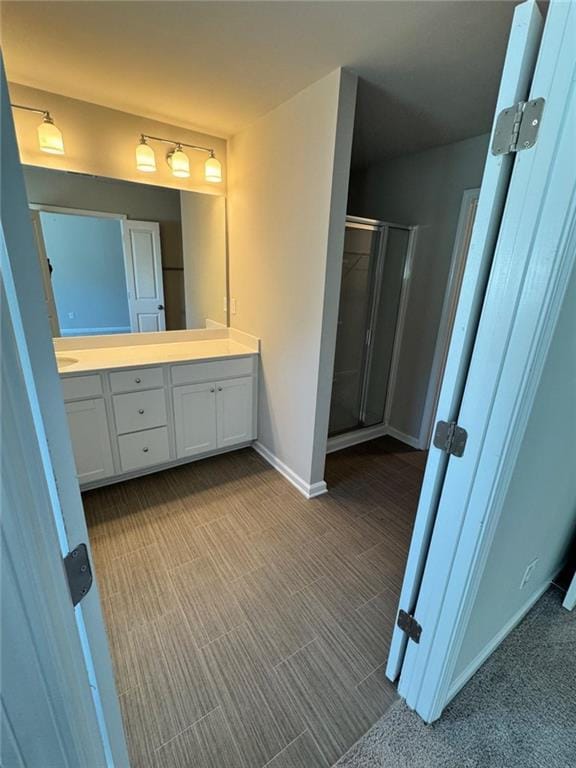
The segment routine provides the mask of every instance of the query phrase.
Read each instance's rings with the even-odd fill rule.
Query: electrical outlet
[[[520,585],[520,589],[523,589],[528,583],[531,579],[537,564],[540,560],[537,558],[531,562],[527,567],[522,578]]]

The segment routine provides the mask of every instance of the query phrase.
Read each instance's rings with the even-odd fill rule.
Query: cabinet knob
[[[218,387],[218,391],[222,391],[223,388],[220,386]]]
[[[144,409],[139,409],[138,412],[140,415],[144,414]]]
[[[141,384],[141,378],[135,378],[135,383],[139,384],[140,382]]]
[[[215,388],[213,386],[211,389],[210,387],[210,392],[213,393],[215,392]]]
[[[147,447],[145,447],[142,449],[144,453],[147,453],[149,450],[149,448]]]

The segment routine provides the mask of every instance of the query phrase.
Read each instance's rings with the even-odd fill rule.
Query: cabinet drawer
[[[109,373],[111,388],[112,392],[124,392],[155,388],[163,386],[163,371],[161,367],[153,367],[155,368],[136,369],[117,371]]]
[[[167,415],[164,388],[139,392],[134,392],[123,394],[113,395],[113,402],[117,433],[119,434],[133,432],[160,426],[165,426],[167,422]]]
[[[102,385],[100,376],[96,374],[94,375],[67,377],[62,377],[61,380],[64,399],[65,401],[83,398],[91,398],[102,395]]]
[[[179,365],[172,366],[171,371],[172,383],[176,385],[181,384],[192,384],[205,381],[214,381],[222,379],[251,375],[253,372],[253,361],[252,357],[245,357],[219,361],[202,362]]]
[[[118,441],[122,471],[126,472],[154,465],[168,462],[170,459],[169,440],[167,426],[119,436]]]

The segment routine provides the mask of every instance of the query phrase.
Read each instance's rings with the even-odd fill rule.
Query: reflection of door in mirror
[[[36,229],[40,254],[45,253],[44,265],[49,264],[49,277],[45,282],[48,308],[51,304],[50,293],[56,310],[61,335],[70,336],[165,330],[160,244],[158,224],[153,222],[129,222],[116,216],[75,212],[45,210],[38,213],[39,225]]]
[[[29,201],[36,227],[44,274],[47,307],[53,335],[78,335],[226,327],[228,302],[225,197],[30,166],[24,168]],[[53,270],[50,276],[48,257]]]
[[[162,331],[166,329],[160,243],[159,224],[154,222],[125,220],[121,222],[123,239],[128,303],[131,329],[135,332]]]

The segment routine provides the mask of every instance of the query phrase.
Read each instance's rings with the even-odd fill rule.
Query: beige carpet
[[[337,765],[341,768],[574,768],[576,764],[576,614],[561,608],[563,592],[552,587],[446,709],[441,719],[431,726],[427,726],[401,702],[397,702]]]

